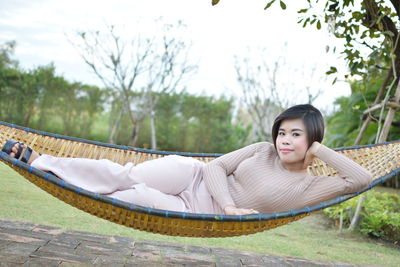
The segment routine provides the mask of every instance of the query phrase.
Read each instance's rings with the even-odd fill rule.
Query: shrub
[[[361,220],[358,229],[362,234],[394,241],[400,241],[400,196],[396,194],[385,193],[374,191],[365,192],[365,198],[364,200],[360,218]],[[355,211],[359,197],[357,197],[324,210],[324,213],[334,220],[339,220],[341,214],[343,214],[343,222],[344,228],[350,224],[351,218]]]

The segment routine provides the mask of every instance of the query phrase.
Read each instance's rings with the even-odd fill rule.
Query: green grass
[[[369,240],[358,235],[349,233],[340,234],[337,230],[327,227],[327,222],[323,214],[316,214],[300,221],[265,232],[252,235],[230,238],[186,238],[165,236],[138,231],[103,220],[85,213],[62,202],[34,186],[4,164],[0,162],[0,179],[1,183],[0,196],[0,218],[26,221],[68,229],[131,237],[137,240],[152,240],[167,241],[186,244],[228,248],[254,252],[262,254],[269,254],[304,258],[318,260],[344,262],[358,264],[366,264],[392,266],[399,266],[400,251],[398,247]]]

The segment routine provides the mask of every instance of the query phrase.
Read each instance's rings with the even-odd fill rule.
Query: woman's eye
[[[284,132],[280,132],[277,134],[283,136],[284,134]]]
[[[300,136],[300,134],[298,133],[293,133],[293,136]]]

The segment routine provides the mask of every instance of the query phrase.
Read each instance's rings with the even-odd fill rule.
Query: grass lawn
[[[335,229],[330,228],[323,214],[317,214],[288,225],[264,232],[247,236],[228,238],[192,238],[172,237],[138,231],[103,220],[85,213],[62,202],[34,186],[4,164],[0,162],[0,179],[1,183],[0,196],[0,218],[18,220],[60,227],[64,229],[69,229],[94,232],[104,234],[126,236],[141,240],[155,240],[197,245],[228,248],[254,252],[262,254],[268,254],[297,257],[318,260],[344,262],[358,264],[367,264],[385,266],[400,266],[400,247],[369,240],[358,235],[349,233],[340,233]]]

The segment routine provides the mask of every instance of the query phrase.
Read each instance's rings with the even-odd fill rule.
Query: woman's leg
[[[175,155],[170,155],[168,156],[144,162],[135,166],[129,170],[129,176],[137,183],[143,183],[147,186],[155,189],[167,194],[176,195],[180,193],[189,186],[189,185],[193,180],[197,170],[205,164],[192,158]]]
[[[124,190],[130,188],[134,183],[127,178],[126,172],[129,167],[128,163],[125,167],[105,159],[97,160],[82,158],[66,158],[56,157],[44,154],[32,162],[31,166],[46,172],[52,172],[61,179],[74,185],[93,192],[103,194],[109,194],[119,190]]]
[[[167,194],[176,195],[183,191],[189,185],[193,178],[195,169],[202,163],[194,159],[190,158],[172,155],[142,163],[135,166],[131,163],[128,163],[123,166],[105,159],[98,160],[79,158],[60,158],[47,155],[43,155],[33,161],[31,165],[36,168],[46,172],[50,171],[62,179],[72,184],[90,191],[102,194],[108,194],[119,191],[130,189],[133,185],[143,183],[147,186],[155,189]]]
[[[155,189],[148,187],[144,184],[138,184],[129,189],[121,191],[117,191],[111,194],[106,195],[126,202],[131,203],[142,206],[157,209],[162,209],[174,211],[188,211],[184,202],[181,197],[163,193]]]

